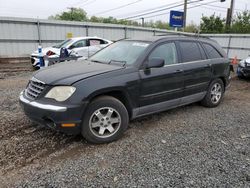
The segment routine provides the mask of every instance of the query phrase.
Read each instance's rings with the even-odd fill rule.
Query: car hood
[[[72,61],[70,62],[65,62],[44,68],[36,72],[33,76],[37,79],[49,85],[70,85],[78,81],[94,76],[108,72],[117,70],[125,68],[123,66],[119,65],[114,65],[101,63],[97,63],[88,61]]]

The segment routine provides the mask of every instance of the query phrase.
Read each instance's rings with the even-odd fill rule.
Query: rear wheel
[[[224,84],[222,80],[220,79],[216,79],[210,83],[209,88],[206,95],[202,101],[201,102],[202,105],[208,107],[215,107],[219,105],[223,97],[224,93]]]
[[[111,142],[120,138],[125,130],[127,129],[129,120],[128,113],[125,107],[122,102],[113,97],[108,96],[104,96],[96,99],[90,103],[83,117],[82,132],[83,137],[88,141],[92,143],[104,143]]]

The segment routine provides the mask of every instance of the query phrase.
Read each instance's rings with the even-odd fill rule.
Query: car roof
[[[177,40],[194,40],[192,41],[196,40],[197,42],[197,40],[205,42],[210,42],[208,43],[215,42],[214,40],[204,37],[196,36],[194,34],[194,36],[190,34],[191,35],[186,34],[188,35],[176,34],[168,34],[166,35],[153,36],[147,37],[140,37],[127,39],[125,40],[129,40],[134,41],[134,40],[138,41],[153,42],[151,43],[156,42],[162,40],[168,40],[166,39]]]
[[[96,39],[100,39],[104,40],[109,41],[109,40],[99,37],[95,36],[88,36],[84,37],[76,37],[70,38],[74,41],[86,39],[94,39],[92,38]]]

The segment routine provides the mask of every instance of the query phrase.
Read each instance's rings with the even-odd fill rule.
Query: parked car
[[[250,55],[249,57],[243,60],[241,60],[237,68],[237,76],[240,78],[245,78],[250,77]]]
[[[163,111],[180,106],[200,101],[203,106],[210,107],[216,107],[221,103],[224,93],[230,82],[230,62],[222,48],[215,42],[210,39],[174,36],[171,36],[123,40],[115,43],[98,52],[87,60],[75,62],[74,66],[68,63],[59,64],[39,71],[34,74],[27,87],[20,95],[20,102],[26,114],[32,119],[60,131],[72,134],[77,134],[81,133],[89,142],[96,143],[101,143],[110,142],[120,138],[123,133],[127,128],[130,120],[146,115]]]
[[[64,48],[68,50],[70,54],[72,54],[75,56],[82,56],[82,59],[86,59],[101,49],[111,44],[113,42],[112,41],[105,39],[97,37],[75,37],[77,38],[73,38],[67,39],[59,44],[56,45],[51,47],[47,47],[42,49],[42,55],[44,56],[46,55],[55,58],[60,56],[60,52],[61,48]],[[31,54],[31,61],[32,65],[36,68],[40,68],[39,59],[39,54],[37,49],[36,51]]]

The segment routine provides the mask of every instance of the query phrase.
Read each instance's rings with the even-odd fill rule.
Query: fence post
[[[124,27],[124,37],[126,40],[127,36],[127,27]]]
[[[85,26],[86,30],[86,36],[90,35],[89,34],[89,29],[88,31],[89,27],[88,25]]]
[[[41,21],[37,20],[37,27],[38,37],[39,45],[42,45],[41,38],[40,26],[40,22]]]
[[[156,34],[155,28],[153,31],[153,36],[157,35]]]
[[[229,39],[227,49],[227,54],[229,57],[229,52],[231,45],[231,40],[232,36],[230,35],[229,34]]]

